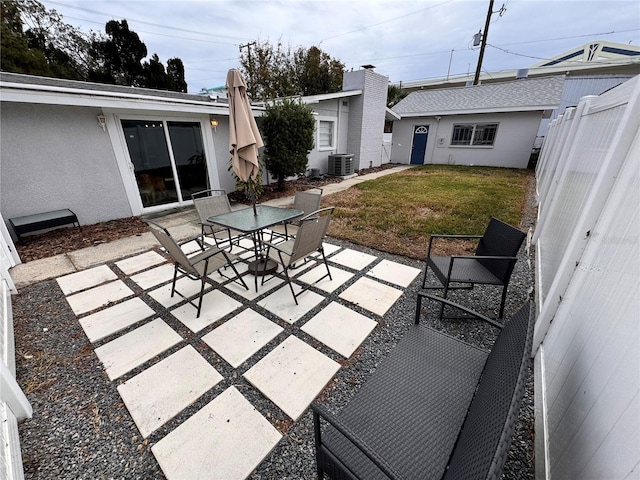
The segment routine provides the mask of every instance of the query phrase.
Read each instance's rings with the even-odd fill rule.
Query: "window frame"
[[[337,119],[333,117],[319,117],[317,120],[316,130],[317,132],[316,139],[317,151],[327,151],[336,149],[336,133]],[[330,124],[330,145],[323,145],[321,141],[321,134],[323,133],[320,126],[324,123]]]
[[[453,124],[450,142],[450,147],[485,148],[494,148],[495,142],[499,126],[499,122],[485,122],[481,123],[459,123]],[[465,138],[460,139],[461,136]]]

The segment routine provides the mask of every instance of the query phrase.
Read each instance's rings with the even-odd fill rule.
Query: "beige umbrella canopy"
[[[247,95],[247,86],[239,71],[231,68],[227,73],[226,86],[228,94],[230,131],[229,136],[229,147],[232,158],[232,164],[233,170],[240,180],[246,182],[255,179],[260,167],[258,161],[258,149],[264,145],[255,121]],[[254,198],[254,211],[255,209],[255,196]]]

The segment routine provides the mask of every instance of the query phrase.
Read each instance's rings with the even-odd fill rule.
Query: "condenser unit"
[[[334,154],[328,156],[328,174],[335,176],[348,176],[354,174],[354,167],[353,154]]]

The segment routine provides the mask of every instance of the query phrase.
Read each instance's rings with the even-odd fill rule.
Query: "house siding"
[[[95,108],[10,103],[2,102],[2,142],[0,146],[0,209],[5,219],[59,209],[69,208],[76,213],[81,224],[91,224],[111,219],[131,216],[132,212],[127,200],[108,133],[102,130],[96,120],[101,111]]]
[[[393,143],[391,150],[391,162],[410,164],[414,127],[418,125],[428,125],[429,129],[424,164],[472,165],[517,168],[527,168],[542,112],[537,112],[521,112],[492,114],[454,115],[442,117],[440,121],[433,117],[413,117],[394,122]],[[498,129],[494,145],[490,147],[476,147],[450,146],[453,125],[461,123],[498,123]]]

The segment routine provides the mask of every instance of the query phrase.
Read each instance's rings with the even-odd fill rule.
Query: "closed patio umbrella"
[[[226,83],[229,105],[229,147],[232,158],[232,168],[241,181],[248,182],[248,186],[252,199],[254,214],[256,214],[255,199],[255,192],[251,186],[260,168],[258,161],[258,149],[264,145],[255,121],[247,95],[247,86],[239,71],[235,69],[229,69],[227,76]]]

